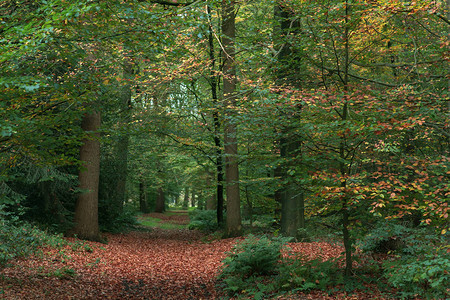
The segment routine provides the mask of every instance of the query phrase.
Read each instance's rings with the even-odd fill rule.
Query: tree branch
[[[450,20],[449,20],[441,14],[439,12],[435,12],[434,15],[435,15],[446,23],[450,25]]]
[[[191,2],[183,3],[174,2],[170,1],[158,0],[152,0],[151,3],[163,5],[172,6],[180,7],[181,6],[188,6],[194,3],[195,3],[195,1]],[[140,2],[145,2],[145,0],[141,0]]]

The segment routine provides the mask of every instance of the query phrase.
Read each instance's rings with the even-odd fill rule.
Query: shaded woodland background
[[[341,241],[344,248],[344,275],[352,277],[355,253],[365,250],[375,252],[399,251],[392,285],[403,288],[421,283],[422,292],[438,287],[438,296],[449,292],[444,283],[448,277],[449,147],[449,1],[348,0],[344,1],[192,1],[7,1],[0,3],[0,216],[1,230],[0,258],[5,261],[19,254],[7,244],[23,233],[23,226],[36,226],[51,234],[63,234],[93,241],[102,241],[101,232],[120,232],[136,223],[136,214],[196,207],[191,219],[196,228],[219,230],[224,237],[238,237],[256,230],[305,242],[320,238]]]

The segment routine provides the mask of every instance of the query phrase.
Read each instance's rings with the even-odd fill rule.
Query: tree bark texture
[[[216,210],[217,208],[217,197],[215,193],[211,193],[213,194],[207,194],[206,197],[207,197],[205,201],[205,209],[208,210]],[[208,188],[211,184],[211,179],[209,174],[206,179],[206,185]]]
[[[184,192],[183,206],[182,207],[183,209],[187,209],[189,205],[189,187],[185,187]]]
[[[146,185],[144,181],[142,179],[139,183],[139,203],[140,211],[144,213],[148,213],[149,211],[147,201],[147,196]]]
[[[304,237],[298,235],[298,229],[304,227],[304,195],[301,187],[296,184],[288,174],[290,168],[295,166],[296,158],[300,156],[301,142],[298,137],[292,134],[293,129],[291,125],[286,125],[281,130],[282,137],[279,142],[280,151],[280,155],[284,162],[277,168],[276,172],[284,185],[276,192],[275,196],[281,203],[281,231],[284,236],[294,237],[299,239]],[[284,65],[286,61],[292,61],[292,57],[293,53],[290,46],[285,37],[290,31],[294,31],[301,25],[291,22],[292,17],[291,13],[281,6],[277,5],[274,10],[275,17],[279,22],[279,27],[274,31],[279,35],[275,37],[279,40],[278,45],[279,49],[278,60],[279,65]],[[280,67],[277,76],[278,85],[290,84],[300,86],[298,79],[290,75],[291,71],[290,68]],[[301,108],[299,107],[299,112],[292,116],[285,118],[295,118],[300,117],[300,112]]]
[[[192,190],[191,195],[191,207],[195,207],[197,204],[196,194],[194,190]]]
[[[223,219],[224,199],[224,188],[223,184],[224,180],[223,161],[223,153],[220,136],[220,130],[221,128],[219,116],[219,106],[213,111],[214,133],[214,141],[216,149],[216,171],[217,175],[216,190],[216,204],[213,209],[217,209],[217,222],[220,228],[223,224],[224,218]],[[210,72],[210,77],[211,93],[212,99],[216,106],[219,104],[217,92],[218,83],[217,76],[215,72],[216,59],[215,54],[213,30],[211,19],[211,11],[209,6],[207,6],[209,29],[209,35],[208,40],[209,40]],[[209,207],[213,207],[210,204]],[[208,203],[207,205],[206,204],[208,210]]]
[[[223,98],[226,115],[224,126],[225,171],[226,181],[227,208],[226,235],[229,237],[241,236],[242,232],[240,204],[239,178],[238,159],[237,134],[237,127],[234,119],[234,115],[233,111],[237,101],[236,94],[236,83],[235,50],[234,40],[235,40],[235,0],[223,0],[222,3],[222,24],[223,66]]]
[[[155,206],[155,212],[159,213],[163,213],[165,210],[165,193],[162,187],[159,187],[157,192],[157,196]]]
[[[126,185],[128,161],[129,138],[129,134],[127,133],[128,125],[131,119],[131,103],[132,93],[130,84],[128,82],[133,72],[131,63],[125,63],[123,68],[124,78],[128,81],[122,88],[120,99],[121,108],[120,117],[120,122],[124,129],[121,133],[116,147],[117,155],[117,183],[115,189],[116,192],[114,196],[115,201],[114,206],[120,214],[123,210],[123,206],[126,200]]]
[[[342,226],[343,240],[345,251],[345,255],[346,259],[345,264],[345,276],[352,276],[352,243],[349,229],[350,225],[349,214],[349,199],[346,194],[342,199]],[[345,3],[345,16],[344,43],[345,47],[344,60],[344,83],[343,81],[344,92],[347,96],[349,92],[349,57],[350,45],[349,24],[350,10],[348,0]],[[344,162],[346,160],[347,156],[345,152],[348,151],[347,146],[346,136],[344,133],[341,137],[340,148],[340,156],[341,160],[340,165],[340,170],[342,178],[346,178],[351,172],[351,167],[346,165]],[[349,107],[347,102],[344,102],[341,115],[344,122],[348,120]],[[346,190],[346,180],[344,180],[341,185],[344,190]]]
[[[80,149],[80,159],[83,164],[78,176],[79,180],[79,187],[82,191],[77,200],[75,210],[74,222],[75,224],[72,233],[82,239],[100,241],[100,236],[98,220],[98,195],[100,164],[100,143],[99,139],[100,135],[98,131],[101,124],[101,114],[98,112],[90,112],[85,114],[82,120],[82,129],[89,135],[84,141]]]
[[[298,235],[298,229],[304,227],[304,195],[302,189],[291,180],[287,172],[288,168],[294,165],[296,156],[299,155],[298,151],[302,144],[294,139],[288,141],[284,137],[281,141],[281,157],[285,159],[286,161],[285,165],[281,167],[281,175],[283,180],[287,181],[284,186],[280,189],[281,207],[281,231],[283,235],[300,239],[304,237]]]

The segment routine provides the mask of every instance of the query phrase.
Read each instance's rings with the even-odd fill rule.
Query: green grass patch
[[[169,216],[178,215],[187,215],[188,213],[188,211],[186,210],[168,210],[170,211],[165,211],[164,214]]]
[[[187,225],[184,225],[169,223],[157,218],[149,217],[141,217],[138,221],[140,225],[148,227],[166,229],[183,229],[187,228]]]

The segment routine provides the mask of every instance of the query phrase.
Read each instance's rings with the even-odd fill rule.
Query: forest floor
[[[67,238],[68,244],[57,248],[44,248],[40,254],[29,258],[12,261],[10,265],[0,271],[0,299],[226,299],[225,295],[217,285],[216,275],[226,254],[239,239],[211,239],[197,231],[177,228],[171,229],[152,228],[144,231],[135,231],[124,234],[106,234],[107,244],[81,241],[73,238]],[[343,292],[337,292],[330,296],[326,292],[316,291],[276,297],[276,299],[383,299],[382,295],[374,286],[350,295]],[[288,245],[295,251],[299,251],[310,257],[321,257],[325,259],[339,256],[342,251],[341,247],[323,242],[295,243]],[[187,213],[173,213],[169,214],[152,214],[141,216],[161,219],[160,223],[167,223],[183,225],[188,223]]]

